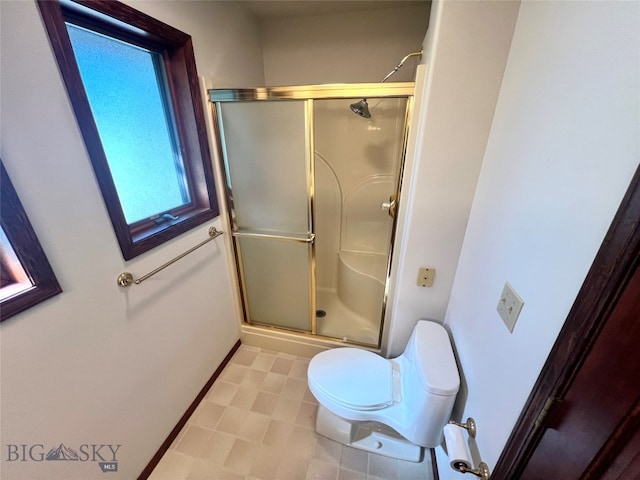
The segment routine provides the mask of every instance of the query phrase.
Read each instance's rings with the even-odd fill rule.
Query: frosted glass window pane
[[[308,206],[304,105],[302,101],[248,102],[226,103],[221,106],[227,157],[227,167],[230,177],[237,225],[241,229],[281,232],[308,232]]]
[[[158,54],[70,24],[66,24],[91,108],[123,210],[128,224],[162,213],[190,202],[190,196],[186,185],[184,167],[178,152],[176,137],[173,132],[173,121],[163,94],[165,86],[163,76],[158,74],[161,62]]]
[[[302,331],[310,331],[310,297],[309,244],[267,239],[239,238],[245,286],[249,304],[250,322],[271,325]]]
[[[27,274],[20,261],[3,228],[0,226],[0,300],[4,300],[26,291],[33,287],[33,283]]]

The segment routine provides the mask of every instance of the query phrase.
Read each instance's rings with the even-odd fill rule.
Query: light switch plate
[[[506,282],[497,306],[497,310],[500,316],[511,333],[513,331],[514,327],[520,313],[524,304],[523,300],[508,282]]]
[[[417,285],[423,287],[432,287],[435,274],[435,269],[431,268],[421,267],[418,272]]]

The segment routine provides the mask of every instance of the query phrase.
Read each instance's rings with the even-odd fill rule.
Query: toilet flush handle
[[[397,205],[396,204],[397,197],[395,194],[390,196],[389,201],[390,202],[383,202],[380,208],[383,210],[387,210],[390,217],[395,218]]]

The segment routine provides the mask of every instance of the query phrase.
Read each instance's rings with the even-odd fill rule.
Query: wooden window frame
[[[187,34],[117,1],[111,0],[75,0],[64,1],[38,0],[38,5],[64,82],[122,253],[125,260],[131,259],[219,215],[219,209],[216,196],[213,169],[206,131],[205,114],[198,79],[191,37]],[[160,223],[147,219],[131,224],[127,224],[95,122],[65,24],[68,20],[115,38],[153,50],[161,52],[167,76],[169,94],[191,197],[190,203],[167,212],[179,219]]]
[[[2,162],[0,160],[0,223],[22,267],[32,283],[33,287],[0,301],[0,322],[5,320],[37,304],[62,292],[61,288],[37,237]]]

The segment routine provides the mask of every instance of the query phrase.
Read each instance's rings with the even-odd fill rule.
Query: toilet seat
[[[377,410],[393,404],[393,369],[390,361],[371,352],[355,348],[339,348],[320,353],[311,360],[308,371],[308,378],[310,385],[323,393],[335,403],[347,408],[355,410]]]

